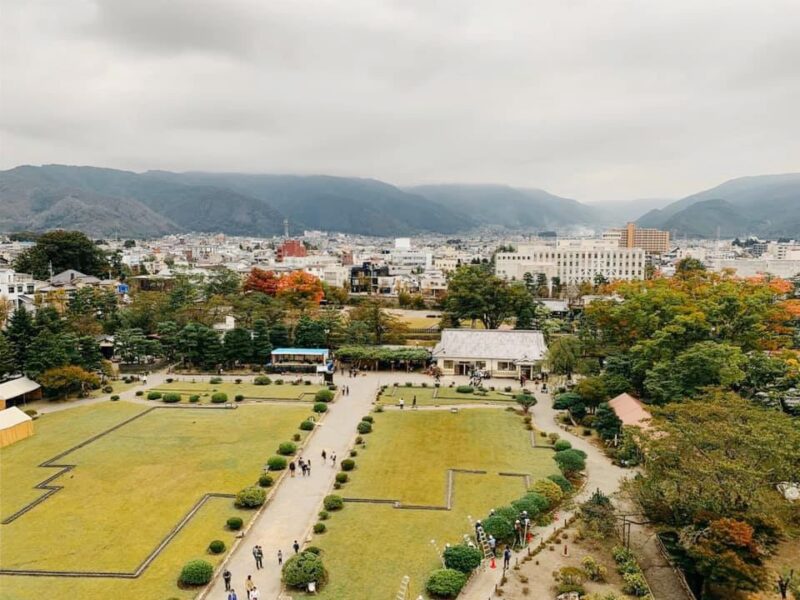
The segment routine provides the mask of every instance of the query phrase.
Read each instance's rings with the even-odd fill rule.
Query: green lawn
[[[244,405],[235,410],[158,409],[55,461],[78,466],[51,483],[65,487],[10,524],[0,525],[0,568],[17,569],[132,572],[205,493],[233,493],[256,480],[267,457],[273,454],[279,442],[290,439],[309,412],[305,407]],[[46,598],[192,598],[195,593],[175,586],[181,566],[191,558],[204,558],[215,564],[223,558],[207,555],[206,548],[211,539],[221,539],[230,545],[234,536],[224,528],[226,518],[238,514],[247,520],[251,513],[236,510],[230,498],[209,500],[138,579],[0,576],[0,598],[19,600]],[[38,418],[35,436],[0,451],[0,514],[4,519],[43,493],[30,488],[58,471],[54,468],[41,468],[36,465],[85,440],[147,409],[124,401],[76,408]]]
[[[500,391],[487,391],[485,396],[474,393],[466,394],[457,392],[455,387],[436,387],[407,386],[401,385],[396,387],[388,387],[378,398],[379,404],[396,405],[401,397],[404,400],[406,407],[411,407],[413,396],[417,396],[417,406],[426,406],[464,404],[496,402],[514,402],[512,393],[507,393]],[[502,385],[501,390],[506,387]],[[515,392],[520,391],[515,388]]]
[[[525,490],[523,478],[500,476],[499,472],[524,472],[536,479],[556,472],[551,452],[531,449],[529,434],[518,415],[504,411],[475,408],[452,414],[446,411],[390,412],[375,415],[375,431],[365,437],[368,448],[359,450],[351,480],[339,491],[343,496],[394,499],[409,504],[443,505],[445,498],[448,468],[487,470],[487,475],[459,473],[455,474],[453,507],[451,511],[403,510],[386,505],[348,503],[327,521],[328,531],[315,537],[312,543],[322,548],[331,579],[318,596],[327,600],[343,600],[349,598],[393,598],[404,575],[411,577],[411,599],[422,593],[427,575],[440,564],[430,540],[435,539],[440,548],[446,543],[458,543],[471,528],[467,515],[479,518],[486,515],[491,508],[506,504],[522,495]]]
[[[183,394],[182,402],[188,402],[189,395],[196,394],[201,395],[201,403],[210,403],[210,397],[215,391],[226,393],[232,402],[237,394],[244,395],[246,399],[306,401],[313,401],[314,395],[321,389],[328,389],[324,386],[316,385],[294,385],[285,383],[280,385],[273,383],[269,385],[257,385],[250,383],[237,384],[230,382],[215,384],[204,382],[173,381],[155,387],[151,391],[170,392],[177,392]]]

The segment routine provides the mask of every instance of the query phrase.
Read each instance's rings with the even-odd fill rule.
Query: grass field
[[[132,572],[205,493],[233,493],[255,482],[264,464],[280,442],[290,439],[310,411],[300,406],[281,407],[245,405],[235,410],[156,409],[56,461],[77,466],[51,483],[65,487],[11,523],[0,526],[0,568],[71,571]],[[223,558],[207,554],[208,542],[218,538],[230,545],[234,535],[223,527],[227,518],[238,514],[247,520],[251,513],[236,510],[230,498],[210,499],[138,579],[0,576],[0,599],[19,600],[46,598],[193,598],[195,591],[178,589],[176,582],[181,566],[189,559],[203,558],[215,564]],[[36,465],[147,409],[122,401],[73,409],[44,416],[35,422],[35,436],[0,451],[0,514],[4,519],[44,493],[30,488],[59,470]]]
[[[410,387],[401,385],[397,387],[389,387],[378,398],[379,404],[396,405],[401,397],[404,400],[406,407],[411,407],[413,396],[416,396],[418,406],[427,406],[496,402],[514,402],[512,394],[495,391],[487,391],[486,395],[458,393],[456,389],[444,386],[439,388],[414,386]]]
[[[411,599],[422,593],[427,575],[440,564],[431,539],[441,548],[446,543],[457,543],[472,529],[466,515],[481,518],[492,508],[506,504],[525,492],[524,479],[497,475],[504,471],[529,473],[534,479],[557,472],[550,451],[531,449],[529,434],[518,415],[499,410],[474,408],[452,414],[446,411],[390,412],[375,415],[375,431],[365,436],[368,448],[359,450],[351,480],[339,492],[345,497],[396,499],[408,504],[443,505],[445,498],[448,468],[487,470],[486,475],[455,473],[452,511],[402,510],[386,505],[348,503],[327,521],[328,532],[315,537],[312,543],[322,548],[331,579],[318,596],[327,600],[343,600],[349,598],[393,598],[404,575],[411,577]]]
[[[183,402],[188,402],[188,397],[193,394],[201,394],[201,403],[210,403],[210,396],[215,392],[222,392],[227,394],[231,402],[237,394],[244,395],[246,399],[272,399],[277,400],[312,401],[316,392],[325,387],[318,385],[294,385],[285,383],[280,385],[273,383],[269,385],[257,385],[249,383],[236,384],[232,382],[226,382],[218,384],[203,382],[174,381],[154,387],[152,391],[181,393]]]

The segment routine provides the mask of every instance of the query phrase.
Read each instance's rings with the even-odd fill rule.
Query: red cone
[[[491,569],[495,569],[496,567],[495,559],[496,558],[492,557],[490,563],[490,567]]]

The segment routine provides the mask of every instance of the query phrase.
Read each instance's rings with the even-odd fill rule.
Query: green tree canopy
[[[46,233],[39,236],[34,246],[20,254],[14,263],[14,268],[18,271],[31,274],[37,279],[45,280],[49,278],[51,264],[54,275],[68,269],[73,269],[88,275],[102,277],[106,275],[109,265],[104,253],[94,242],[81,232],[59,230]]]

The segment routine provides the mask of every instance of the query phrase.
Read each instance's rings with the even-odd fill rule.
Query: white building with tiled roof
[[[466,329],[444,329],[442,333],[441,340],[434,349],[433,356],[443,373],[451,375],[461,375],[468,374],[475,369],[488,370],[493,377],[512,377],[517,378],[524,375],[527,379],[539,371],[547,350],[542,331],[526,330],[488,330]]]

